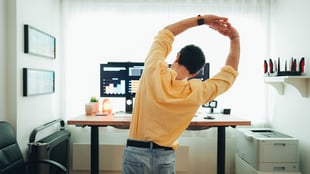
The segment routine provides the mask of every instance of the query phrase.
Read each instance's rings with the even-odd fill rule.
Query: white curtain
[[[84,112],[84,105],[92,95],[99,96],[99,64],[110,61],[143,61],[155,34],[166,25],[181,19],[202,14],[214,14],[228,17],[231,22],[239,31],[241,38],[241,58],[238,78],[232,89],[218,98],[218,108],[231,108],[234,115],[250,119],[254,125],[263,125],[266,121],[265,114],[265,85],[263,81],[263,60],[267,58],[269,44],[268,40],[269,0],[169,0],[151,0],[145,1],[139,0],[62,0],[63,56],[65,76],[63,84],[65,89],[64,103],[65,115],[69,117],[73,117]],[[204,51],[211,68],[211,75],[217,72],[224,64],[229,48],[229,40],[205,26],[191,29],[176,37],[173,50],[167,60],[171,64],[180,48],[187,44],[192,43],[201,47]]]

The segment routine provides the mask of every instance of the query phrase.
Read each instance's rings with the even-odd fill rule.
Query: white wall
[[[6,114],[7,116],[6,107],[6,94],[7,88],[6,77],[7,71],[6,67],[7,63],[7,43],[6,45],[7,39],[6,35],[7,31],[7,9],[7,4],[6,0],[0,0],[0,27],[0,36],[1,40],[0,41],[0,120],[6,120]]]
[[[303,56],[306,58],[307,71],[309,74],[310,63],[309,65],[310,57],[310,51],[309,47],[310,43],[310,21],[307,19],[310,14],[309,8],[310,4],[309,0],[300,0],[296,1],[284,0],[279,1],[273,1],[271,17],[271,51],[270,55],[275,58],[279,56],[282,58],[286,58],[295,57],[299,58]],[[302,173],[306,174],[310,173],[310,142],[309,135],[310,127],[309,129],[310,117],[310,97],[302,97],[294,87],[287,84],[284,95],[280,95],[270,86],[268,100],[270,105],[267,105],[270,115],[270,119],[272,127],[277,130],[297,138],[299,139],[300,147],[300,168]],[[308,91],[310,86],[308,84]]]
[[[31,132],[34,128],[45,123],[60,117],[61,116],[59,107],[60,93],[60,77],[61,79],[60,63],[62,60],[60,52],[58,51],[60,47],[59,43],[60,39],[59,18],[60,13],[58,0],[8,0],[8,30],[8,51],[8,72],[6,73],[9,86],[7,94],[9,99],[7,108],[9,117],[7,118],[13,125],[16,128],[17,138],[21,147],[25,153],[27,147],[28,139]],[[54,70],[56,74],[56,91],[54,94],[50,94],[26,97],[23,97],[22,88],[22,67],[31,68]],[[28,24],[33,26],[56,37],[57,50],[56,59],[50,59],[42,57],[30,55],[24,53],[24,40],[23,25]]]

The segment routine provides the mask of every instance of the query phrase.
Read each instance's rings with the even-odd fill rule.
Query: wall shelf
[[[308,87],[310,76],[269,76],[264,78],[265,83],[272,85],[278,92],[281,95],[285,94],[284,93],[284,86],[287,84],[289,84],[296,88],[298,90],[302,97],[307,97],[309,96],[308,89],[310,87]]]

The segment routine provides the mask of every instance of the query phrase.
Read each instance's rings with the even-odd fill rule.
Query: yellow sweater
[[[223,67],[219,73],[204,82],[198,79],[192,79],[187,81],[175,80],[176,76],[176,72],[169,68],[165,60],[171,50],[174,39],[174,35],[168,30],[161,30],[155,38],[144,64],[145,68],[141,78],[139,88],[136,94],[132,119],[129,132],[129,138],[144,141],[152,141],[162,146],[171,147],[175,150],[179,145],[178,138],[189,125],[198,108],[203,104],[208,102],[229,89],[235,80],[238,73],[232,67],[228,66]]]

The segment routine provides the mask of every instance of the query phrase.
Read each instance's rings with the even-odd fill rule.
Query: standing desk
[[[71,119],[70,118],[67,122],[68,125],[85,126],[89,126],[91,129],[91,174],[99,174],[99,127],[103,127],[110,126],[118,128],[128,128],[130,124],[131,118],[130,116],[124,116],[120,115],[114,116],[115,115],[101,116],[96,116],[94,115],[90,116],[82,115]],[[238,126],[247,126],[251,125],[251,121],[239,118],[234,116],[228,115],[217,114],[214,119],[205,119],[201,116],[194,117],[187,130],[201,130],[206,129],[210,127],[217,127],[218,131],[217,138],[217,174],[225,174],[225,141],[226,137],[225,128],[231,126],[233,127]]]

